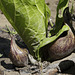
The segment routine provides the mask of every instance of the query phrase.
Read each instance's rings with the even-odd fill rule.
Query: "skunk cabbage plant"
[[[50,11],[48,7],[45,2],[45,0],[0,0],[0,8],[10,23],[18,33],[21,37],[29,49],[29,52],[35,57],[40,58],[39,51],[40,50],[41,50],[40,48],[52,42],[58,38],[63,32],[69,30],[69,26],[65,25],[62,26],[63,22],[63,13],[64,9],[68,6],[68,0],[59,0],[59,2],[57,8],[56,24],[55,29],[57,31],[55,35],[49,37],[45,36],[47,35],[48,19],[50,18]],[[63,11],[62,12],[61,17],[59,17],[59,10]],[[49,34],[53,35],[50,33],[49,33]]]

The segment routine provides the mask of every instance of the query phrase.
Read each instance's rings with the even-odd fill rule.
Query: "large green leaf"
[[[65,31],[69,29],[69,27],[65,25],[66,26],[64,26],[59,30],[58,30],[59,32],[55,35],[53,37],[47,38],[46,35],[48,23],[48,19],[50,16],[50,11],[46,4],[45,5],[45,0],[0,0],[0,7],[2,11],[7,18],[8,20],[15,29],[19,34],[21,36],[25,43],[28,47],[31,54],[35,56],[35,52],[37,55],[39,59],[39,49],[44,46],[52,42],[56,39]],[[59,4],[61,4],[61,1],[63,0],[60,0]],[[64,8],[66,5],[65,3],[65,5]],[[57,12],[59,9],[58,7],[58,9]],[[62,6],[61,8],[63,8]],[[56,19],[58,19],[57,17]]]
[[[40,44],[40,48],[41,47],[48,44],[49,43],[50,43],[57,39],[64,31],[69,30],[69,26],[65,25],[62,24],[64,24],[64,20],[63,15],[65,8],[69,7],[68,6],[69,0],[59,0],[59,2],[57,6],[57,11],[56,18],[55,27],[55,31],[54,28],[52,28],[54,33],[55,33],[55,35],[49,38],[44,39],[42,42],[42,44]],[[60,14],[60,12],[61,12],[61,13]],[[50,34],[51,34],[51,33],[50,32]],[[53,35],[53,34],[52,33],[52,35]]]
[[[69,0],[59,0],[59,2],[57,6],[57,12],[56,17],[55,28],[55,32],[53,33],[57,33],[61,28],[64,22],[63,15],[65,8],[69,7],[68,6]]]
[[[12,25],[17,31],[20,35],[30,50],[32,54],[33,53],[32,51],[36,49],[38,46],[41,40],[43,40],[46,36],[45,21],[45,17],[44,13],[45,11],[44,9],[45,5],[45,1],[43,0],[39,1],[41,0],[0,0],[0,5],[1,9],[9,21]]]

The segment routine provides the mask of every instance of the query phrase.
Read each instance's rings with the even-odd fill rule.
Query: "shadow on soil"
[[[75,63],[73,61],[69,60],[65,60],[61,62],[60,62],[59,66],[60,68],[60,72],[64,74],[68,74],[75,75]]]
[[[9,40],[5,38],[0,37],[0,53],[4,55],[1,57],[8,57],[8,56],[10,49],[10,40]]]
[[[10,64],[4,62],[6,61],[2,60],[1,62],[1,67],[2,65],[5,69],[12,70],[10,69],[15,69],[15,66],[14,65],[9,63]]]

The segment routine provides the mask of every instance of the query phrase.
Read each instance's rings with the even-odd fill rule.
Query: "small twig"
[[[3,31],[9,34],[10,35],[14,35],[18,33],[15,31],[11,31],[7,25],[6,26],[7,30],[5,29],[0,29]]]
[[[43,68],[43,65],[40,59],[39,64],[39,66],[38,64],[40,71],[40,75],[43,75],[43,70],[42,72]]]
[[[34,59],[32,55],[28,54],[28,57],[31,63],[31,64],[36,65],[38,65],[38,61]]]

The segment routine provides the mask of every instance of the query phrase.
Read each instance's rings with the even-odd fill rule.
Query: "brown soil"
[[[9,56],[10,46],[10,36],[6,33],[1,30],[2,29],[6,29],[6,25],[8,25],[11,30],[13,30],[12,26],[10,24],[0,10],[0,54],[3,54],[1,58],[0,56],[0,75],[31,75],[33,74],[27,72],[29,71],[27,70],[25,66],[25,68],[21,68],[21,72],[18,67],[18,69],[15,68],[15,67],[12,63],[8,57]],[[56,73],[56,75],[70,75],[75,75],[75,51],[68,56],[60,60],[55,61],[51,63],[49,63],[50,72],[49,70],[49,72],[45,74],[45,73],[42,75],[55,75],[55,74],[52,73],[56,72],[58,71],[54,68],[59,67],[60,67],[60,68],[59,72],[61,73]],[[53,21],[54,23],[55,21],[56,9],[58,2],[58,0],[46,0],[46,3],[49,3],[49,7],[51,11],[51,18]],[[73,22],[73,26],[75,29],[75,22]],[[40,75],[42,74],[38,74],[36,73],[33,75]],[[31,66],[29,67],[37,67],[35,66],[29,65]],[[74,9],[74,14],[75,12],[75,8]],[[70,5],[71,7],[71,2]],[[74,5],[75,6],[75,2]]]

